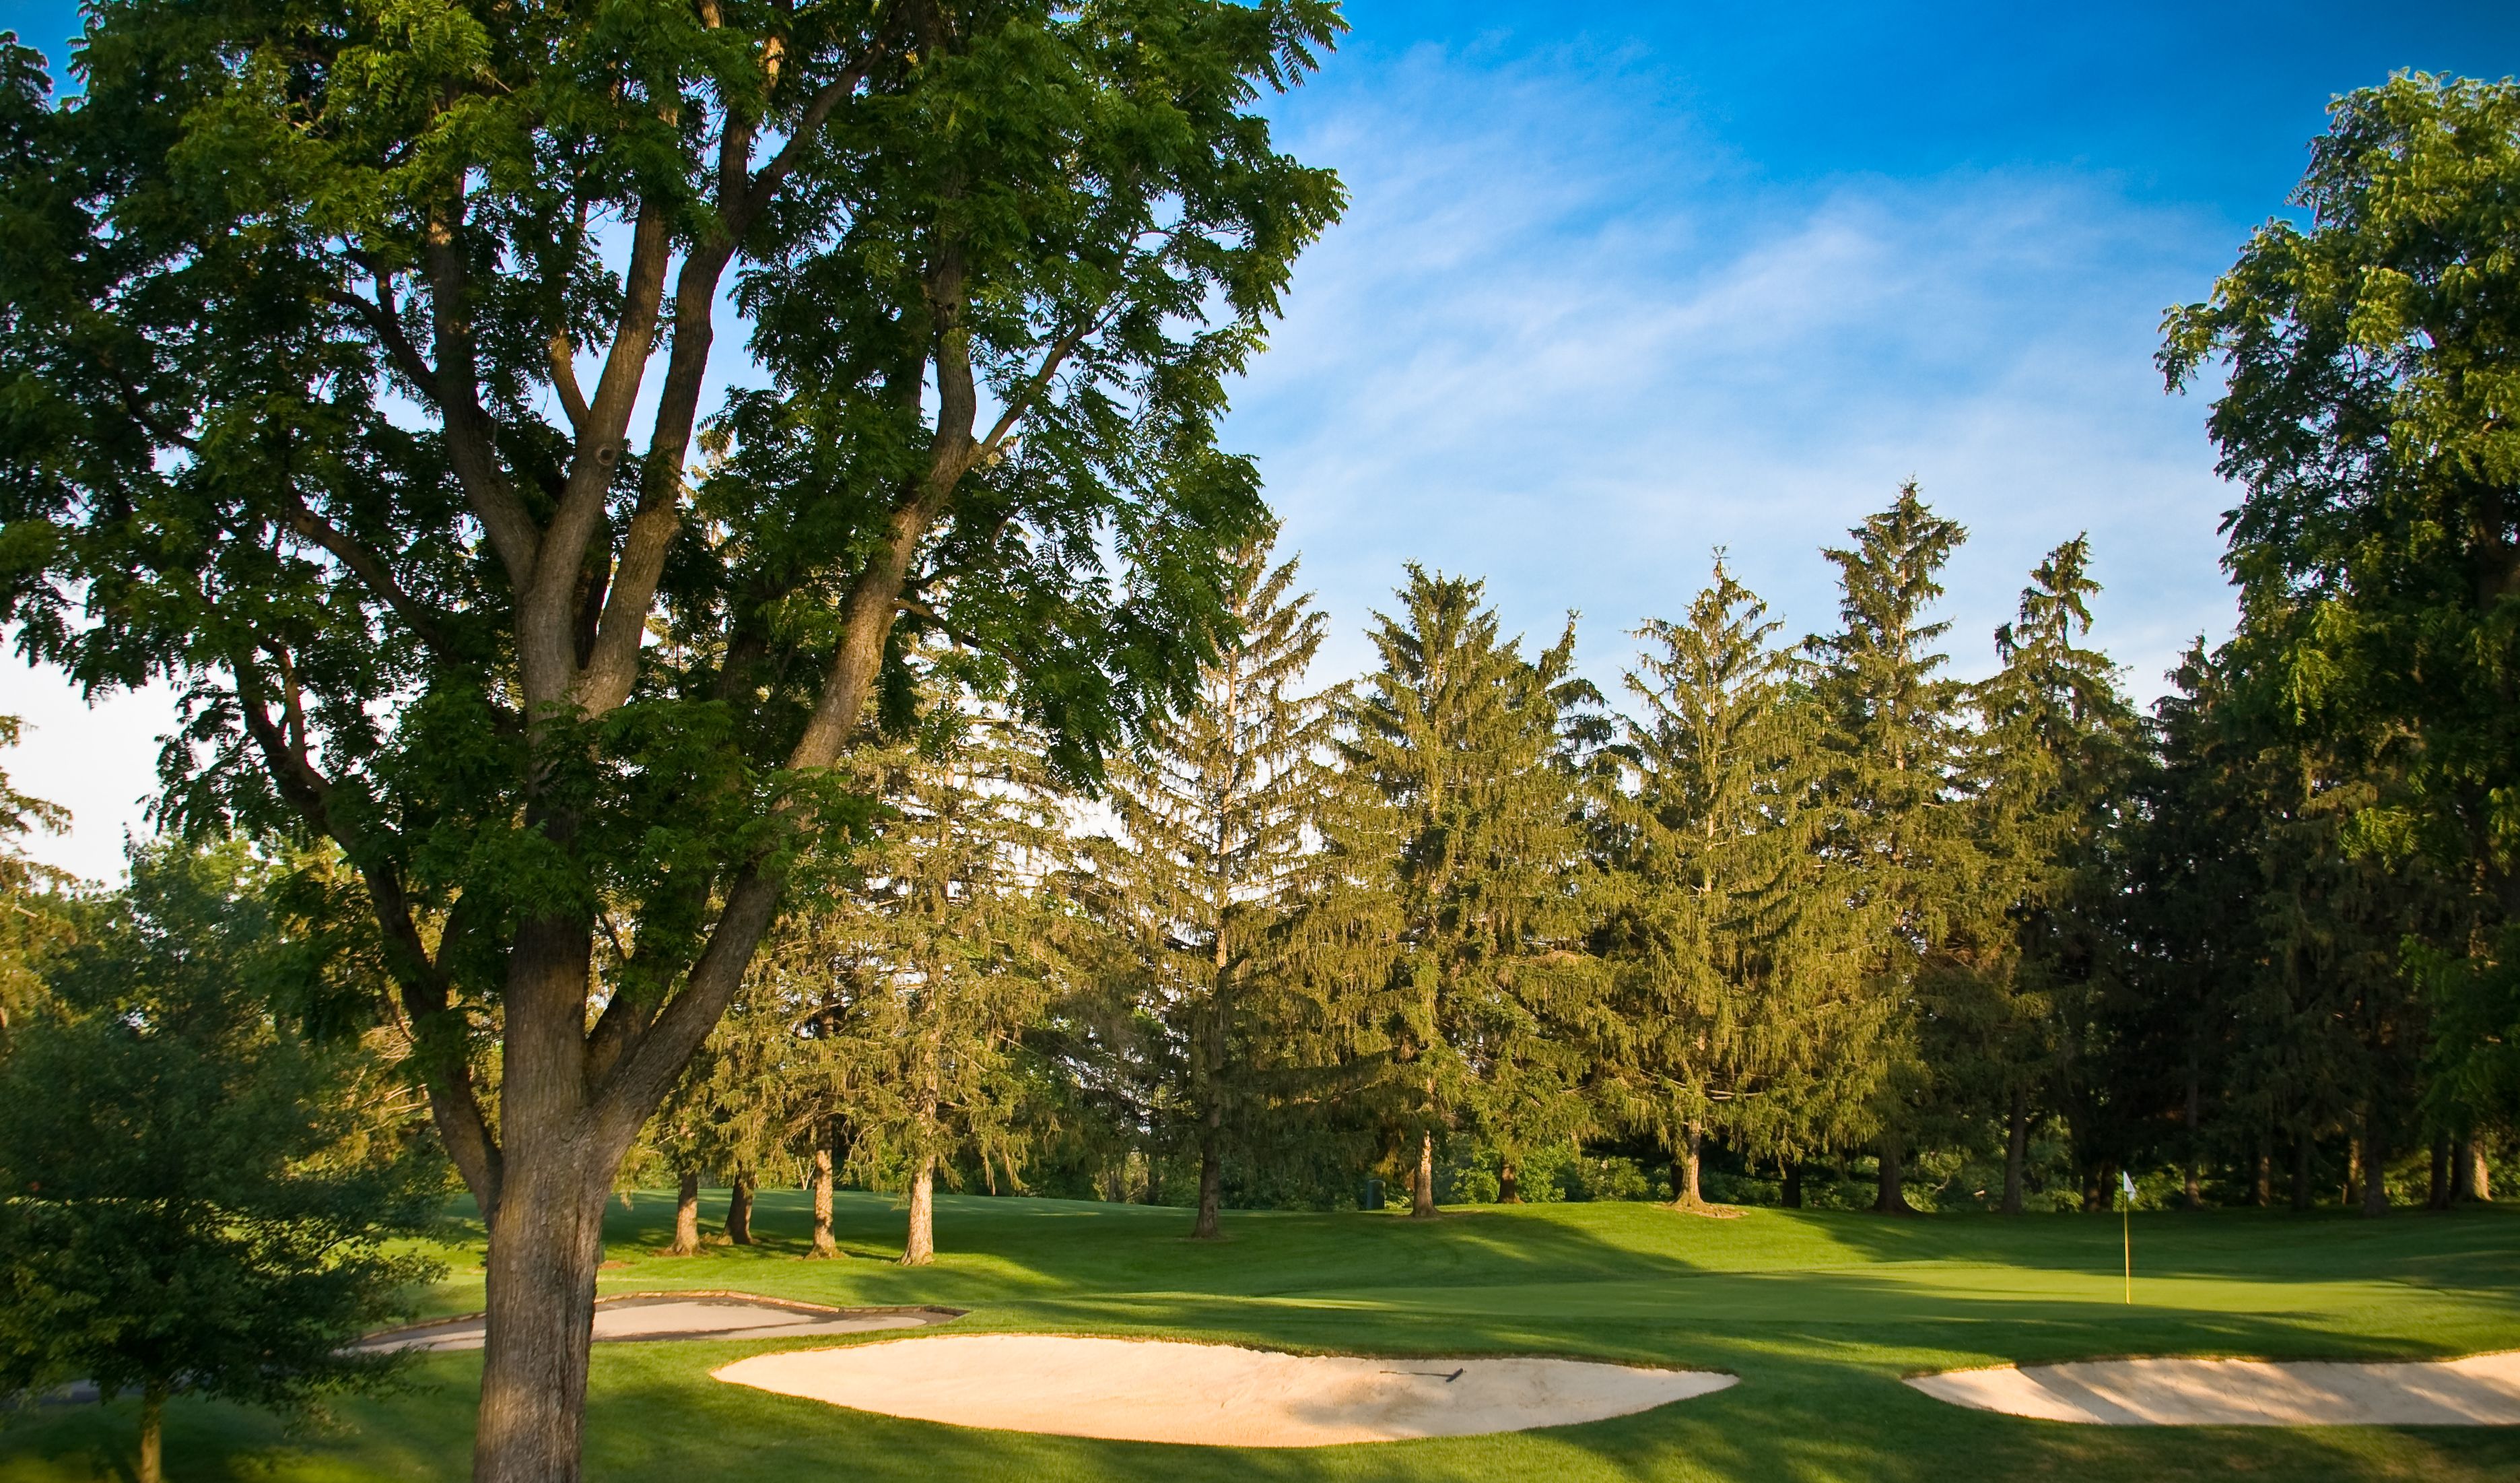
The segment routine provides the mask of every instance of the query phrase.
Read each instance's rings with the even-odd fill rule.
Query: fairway
[[[1753,1209],[1720,1222],[1629,1202],[1465,1209],[1427,1225],[1382,1214],[1234,1214],[1221,1245],[1186,1241],[1187,1212],[1165,1208],[967,1196],[941,1200],[935,1267],[898,1269],[898,1208],[880,1195],[843,1194],[837,1227],[851,1261],[804,1262],[807,1215],[796,1191],[762,1196],[759,1247],[666,1259],[671,1197],[645,1193],[613,1206],[605,1291],[742,1290],[844,1306],[939,1304],[970,1311],[947,1328],[1166,1336],[1305,1351],[1405,1355],[1546,1354],[1733,1372],[1742,1383],[1721,1393],[1608,1422],[1510,1435],[1263,1452],[1092,1441],[895,1421],[711,1381],[709,1371],[744,1356],[830,1344],[826,1337],[598,1345],[594,1360],[587,1469],[606,1483],[1013,1476],[1062,1478],[2011,1478],[2069,1467],[2077,1478],[2508,1478],[2520,1469],[2520,1431],[2494,1428],[2114,1429],[2027,1420],[1949,1407],[1898,1383],[1907,1374],[1975,1365],[2165,1354],[2305,1359],[2424,1359],[2520,1347],[2520,1211],[2404,1212],[2382,1221],[2238,1211],[2136,1217],[2137,1305],[2121,1302],[2116,1220],[1949,1216],[1900,1223],[1859,1214]],[[178,1403],[168,1416],[168,1474],[179,1483],[466,1477],[478,1355],[420,1356],[402,1395],[342,1404],[330,1424],[293,1433],[234,1408]],[[0,1483],[58,1483],[116,1477],[131,1421],[129,1406],[22,1413],[0,1434]],[[458,1273],[428,1296],[433,1315],[478,1307],[477,1246],[450,1253]]]

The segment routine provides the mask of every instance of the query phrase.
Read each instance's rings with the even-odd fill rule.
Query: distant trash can
[[[1372,1211],[1384,1208],[1384,1183],[1379,1178],[1369,1178],[1364,1181],[1360,1198],[1361,1210]]]

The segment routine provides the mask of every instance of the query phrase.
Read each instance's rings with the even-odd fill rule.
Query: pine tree
[[[1822,824],[1814,718],[1798,693],[1798,660],[1772,641],[1781,625],[1718,560],[1712,582],[1696,596],[1684,623],[1651,620],[1637,631],[1650,646],[1626,679],[1644,716],[1625,722],[1621,756],[1634,781],[1612,812],[1611,849],[1620,904],[1602,938],[1614,970],[1613,1038],[1600,1068],[1605,1099],[1619,1122],[1670,1152],[1676,1204],[1699,1206],[1700,1142],[1712,1134],[1748,1155],[1792,1160],[1860,1127],[1880,1071],[1868,1043],[1878,1030],[1878,1001],[1866,993],[1858,945],[1830,893],[1838,867],[1816,849]]]
[[[1594,905],[1583,884],[1585,833],[1572,747],[1589,720],[1574,708],[1598,696],[1572,672],[1574,626],[1534,660],[1521,656],[1518,640],[1500,640],[1497,615],[1480,607],[1484,583],[1410,568],[1399,619],[1379,614],[1371,635],[1382,665],[1341,708],[1340,783],[1321,819],[1328,850],[1298,928],[1298,958],[1349,1037],[1383,1123],[1413,1162],[1413,1215],[1435,1214],[1433,1154],[1438,1134],[1456,1128],[1484,1140],[1502,1156],[1504,1198],[1515,1199],[1515,1176],[1526,1150],[1574,1137],[1590,1119],[1579,1086],[1598,1026],[1598,965],[1584,950]]]
[[[1874,1098],[1880,1163],[1877,1212],[1913,1214],[1903,1188],[1905,1151],[1931,1076],[1922,1048],[1921,970],[1978,888],[1979,853],[1971,834],[1964,684],[1941,673],[1949,659],[1932,647],[1950,626],[1924,616],[1943,591],[1938,575],[1966,534],[1958,523],[1933,514],[1911,481],[1890,507],[1849,531],[1854,544],[1822,553],[1840,569],[1842,631],[1811,642],[1823,667],[1817,686],[1823,710],[1828,793],[1839,813],[1828,850],[1848,872],[1854,924],[1876,946],[1868,968],[1889,1019],[1883,1040],[1882,1092]]]
[[[2081,645],[2091,626],[2090,599],[2101,589],[2089,574],[2089,541],[2079,536],[2048,553],[2022,593],[2016,620],[1998,628],[1995,646],[2002,668],[1976,690],[1980,726],[1978,839],[1984,872],[1974,905],[1944,950],[1959,971],[1944,975],[1941,1009],[1949,1041],[1966,1041],[1946,1060],[1966,1063],[1977,1095],[1991,1103],[2005,1128],[2002,1211],[2021,1211],[2030,1113],[2046,1082],[2079,1109],[2076,1026],[2090,1020],[2098,980],[2113,955],[2111,917],[2121,879],[2110,850],[2139,746],[2138,720],[2117,685],[2117,668],[2103,653]]]
[[[1309,608],[1309,594],[1288,596],[1298,563],[1269,566],[1269,547],[1256,543],[1237,554],[1229,601],[1243,636],[1202,668],[1196,695],[1188,710],[1154,729],[1146,754],[1114,761],[1106,779],[1122,835],[1100,852],[1097,869],[1106,911],[1119,921],[1146,1008],[1160,1030],[1149,1049],[1150,1112],[1158,1140],[1195,1149],[1199,1170],[1193,1238],[1218,1237],[1225,1155],[1262,1106],[1260,1079],[1283,1054],[1270,940],[1287,908],[1329,736],[1330,700],[1298,692],[1323,639],[1326,617]]]
[[[1074,924],[1046,887],[1062,857],[1058,802],[1034,739],[992,710],[938,705],[924,722],[917,744],[884,760],[886,811],[852,863],[852,878],[808,890],[765,967],[766,990],[802,1008],[813,1062],[799,1073],[819,1085],[798,1125],[815,1127],[843,1116],[853,1135],[848,1163],[870,1183],[902,1187],[910,1198],[903,1265],[923,1265],[934,1259],[933,1197],[937,1178],[956,1180],[965,1155],[1012,1182],[1022,1161],[1027,1082],[1021,1037],[1044,1017]]]

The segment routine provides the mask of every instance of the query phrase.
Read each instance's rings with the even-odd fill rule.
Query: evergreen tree
[[[1822,822],[1815,718],[1801,694],[1796,656],[1772,641],[1782,625],[1719,562],[1683,622],[1648,621],[1637,634],[1651,645],[1625,678],[1644,717],[1626,721],[1620,753],[1634,783],[1609,815],[1618,906],[1601,938],[1613,970],[1611,1037],[1599,1074],[1605,1103],[1623,1126],[1655,1139],[1671,1156],[1676,1204],[1698,1206],[1701,1140],[1713,1134],[1748,1156],[1790,1160],[1841,1140],[1862,1122],[1880,1071],[1871,1046],[1879,1001],[1865,993],[1858,942],[1847,930],[1843,904],[1829,900],[1838,867],[1817,850]]]
[[[1148,1047],[1158,1142],[1194,1148],[1199,1169],[1193,1237],[1218,1236],[1225,1155],[1265,1105],[1259,1079],[1282,1054],[1283,1006],[1275,994],[1272,935],[1284,916],[1318,789],[1331,719],[1329,700],[1298,689],[1322,643],[1326,620],[1303,595],[1288,596],[1297,562],[1269,567],[1269,547],[1256,543],[1238,553],[1229,601],[1243,636],[1202,668],[1194,703],[1155,730],[1144,756],[1114,761],[1106,779],[1122,836],[1099,853],[1097,870],[1109,912],[1118,919],[1158,1034]]]
[[[1868,974],[1885,1004],[1881,1091],[1874,1099],[1880,1163],[1877,1212],[1913,1214],[1903,1188],[1904,1158],[1932,1077],[1922,1043],[1927,1021],[1921,972],[1978,888],[1979,851],[1972,835],[1964,684],[1941,673],[1949,659],[1932,647],[1950,626],[1925,616],[1943,590],[1938,575],[1966,534],[1958,523],[1933,514],[1911,481],[1892,505],[1850,531],[1853,545],[1823,551],[1840,572],[1842,631],[1810,644],[1823,664],[1817,686],[1822,707],[1827,794],[1837,812],[1827,850],[1846,873],[1851,922],[1874,947]]]
[[[1580,1087],[1598,1031],[1598,965],[1584,950],[1595,906],[1584,874],[1585,833],[1574,749],[1592,725],[1575,708],[1598,695],[1571,673],[1574,628],[1530,660],[1480,605],[1484,584],[1410,566],[1398,619],[1378,613],[1371,636],[1382,665],[1341,708],[1340,783],[1321,821],[1328,847],[1299,926],[1298,958],[1340,1022],[1369,1084],[1369,1099],[1410,1163],[1414,1216],[1435,1214],[1434,1152],[1438,1135],[1456,1129],[1484,1140],[1501,1153],[1503,1197],[1513,1200],[1523,1152],[1576,1136],[1590,1118]]]
[[[2102,652],[2083,646],[2098,583],[2090,577],[2088,540],[2079,536],[2048,553],[2022,593],[2016,619],[1995,634],[2001,671],[1979,687],[1978,839],[1984,872],[1972,904],[1945,950],[1953,960],[1937,1004],[1955,1071],[2004,1126],[2003,1212],[2019,1213],[2032,1113],[2045,1085],[2052,1080],[2070,1108],[2069,1124],[2089,1127],[2086,1059],[2077,1053],[2111,970],[2113,902],[2120,882],[2111,846],[2140,741],[2138,718],[2118,688],[2116,667]],[[2180,1064],[2196,1066],[2192,1046]]]
[[[904,1188],[910,1199],[904,1266],[933,1261],[933,1192],[938,1177],[957,1182],[965,1155],[978,1161],[985,1179],[1015,1181],[1022,1161],[1028,1082],[1021,1037],[1042,1020],[1079,925],[1048,889],[1062,853],[1057,794],[1044,771],[1038,741],[993,712],[940,705],[925,721],[915,746],[892,754],[884,767],[885,812],[856,857],[851,876],[810,889],[763,970],[761,990],[791,1005],[810,1005],[813,1033],[802,1077],[816,1084],[800,1122],[844,1117],[853,1135],[849,1163],[869,1184]]]

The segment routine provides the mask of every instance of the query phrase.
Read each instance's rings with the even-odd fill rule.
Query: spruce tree
[[[1237,553],[1228,601],[1243,635],[1202,668],[1194,700],[1179,717],[1155,728],[1146,753],[1114,761],[1106,777],[1121,835],[1099,852],[1097,870],[1106,912],[1119,923],[1144,1006],[1159,1030],[1148,1049],[1154,1092],[1148,1107],[1159,1141],[1195,1149],[1199,1170],[1193,1238],[1218,1237],[1225,1155],[1262,1106],[1260,1077],[1284,1056],[1270,942],[1286,911],[1330,732],[1330,700],[1299,689],[1324,637],[1325,617],[1309,607],[1309,594],[1288,595],[1298,567],[1293,558],[1271,568],[1267,544],[1255,543]]]
[[[1888,1020],[1881,1045],[1882,1091],[1873,1099],[1880,1160],[1877,1212],[1913,1214],[1903,1188],[1904,1157],[1931,1078],[1923,1047],[1922,968],[1978,888],[1979,851],[1972,836],[1964,683],[1941,673],[1949,659],[1933,647],[1950,626],[1925,616],[1943,591],[1938,575],[1967,533],[1958,523],[1933,514],[1910,481],[1890,507],[1851,530],[1852,545],[1822,553],[1840,569],[1842,631],[1810,643],[1822,665],[1819,682],[1829,797],[1837,811],[1827,851],[1846,873],[1853,923],[1874,947],[1868,968]]]
[[[1613,967],[1612,1031],[1599,1073],[1605,1102],[1621,1125],[1655,1139],[1671,1156],[1675,1204],[1699,1206],[1700,1142],[1712,1134],[1745,1154],[1790,1161],[1860,1127],[1880,1072],[1870,1044],[1879,1018],[1844,910],[1828,898],[1840,866],[1817,851],[1822,823],[1818,740],[1793,653],[1773,643],[1781,623],[1717,560],[1712,582],[1696,595],[1684,622],[1648,621],[1637,633],[1650,646],[1625,679],[1644,714],[1624,723],[1620,755],[1633,781],[1609,815],[1618,905],[1601,940]]]
[[[2020,1212],[2030,1119],[2044,1084],[2079,1110],[2085,1069],[2075,1054],[2114,951],[2111,904],[2121,881],[2111,848],[2139,743],[2138,718],[2117,685],[2117,668],[2103,653],[2081,644],[2092,625],[2089,602],[2100,589],[2089,574],[2089,540],[2079,536],[2048,553],[2022,593],[2016,619],[1996,631],[2000,672],[1979,686],[1978,842],[1986,874],[1946,950],[1956,971],[1942,975],[1941,1017],[1973,1092],[2001,1118],[2005,1131],[2002,1211]]]
[[[1413,1168],[1413,1215],[1435,1214],[1434,1152],[1437,1135],[1458,1128],[1498,1150],[1508,1201],[1524,1151],[1576,1136],[1590,1119],[1579,1085],[1587,1068],[1586,1043],[1598,1035],[1598,964],[1585,950],[1595,907],[1585,882],[1583,804],[1573,752],[1592,720],[1576,709],[1598,694],[1572,673],[1574,626],[1541,655],[1527,660],[1481,602],[1484,584],[1410,566],[1398,618],[1377,614],[1370,634],[1382,664],[1340,708],[1339,781],[1321,822],[1328,849],[1298,928],[1298,959],[1347,1030],[1373,1105]]]
[[[1022,1036],[1043,1019],[1076,925],[1047,888],[1064,858],[1058,818],[1060,799],[1044,766],[1038,739],[991,709],[945,705],[925,718],[916,745],[886,755],[880,788],[887,807],[854,860],[850,876],[810,887],[764,967],[762,990],[801,1008],[812,1029],[800,1077],[817,1089],[795,1119],[803,1127],[844,1117],[855,1136],[848,1161],[869,1183],[904,1188],[910,1205],[903,1265],[923,1265],[934,1259],[933,1193],[939,1176],[954,1182],[966,1156],[1012,1182],[1022,1160],[1027,1081]]]

